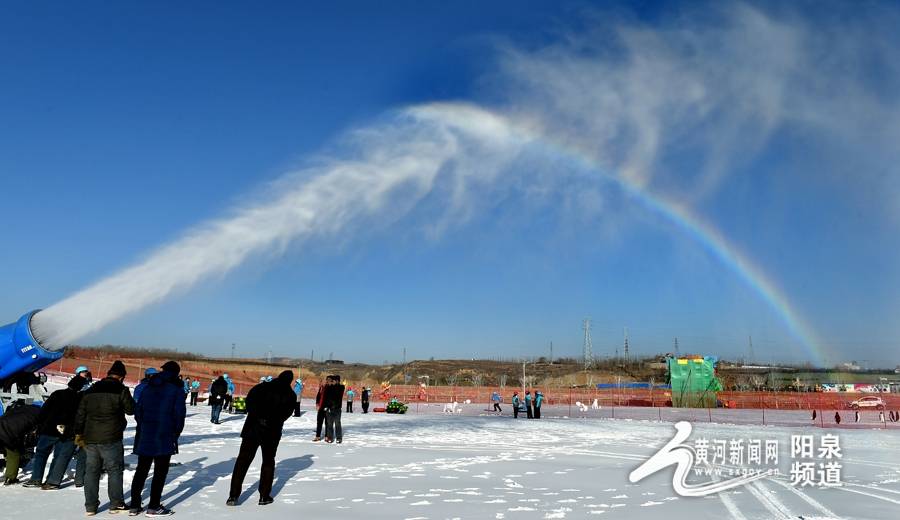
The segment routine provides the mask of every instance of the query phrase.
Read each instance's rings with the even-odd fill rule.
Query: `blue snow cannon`
[[[35,310],[24,315],[16,322],[0,327],[0,381],[19,372],[34,372],[59,359],[64,355],[64,349],[50,350],[45,348],[35,339],[31,327],[32,317],[39,311]]]

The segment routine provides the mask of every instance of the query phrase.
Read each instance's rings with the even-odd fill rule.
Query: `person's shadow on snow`
[[[312,454],[302,456],[279,461],[276,459],[275,476],[271,495],[274,499],[279,494],[287,483],[302,471],[310,467],[313,463]],[[259,482],[258,480],[242,493],[238,501],[239,505],[243,503],[259,490]]]
[[[177,466],[178,471],[170,473],[167,479],[170,482],[190,471],[194,471],[193,476],[186,480],[182,480],[176,488],[164,493],[162,501],[168,508],[173,508],[205,488],[214,486],[218,480],[231,475],[236,457],[207,466],[203,466],[203,462],[207,460],[207,457],[202,457]],[[147,487],[151,483],[151,479],[147,480]]]

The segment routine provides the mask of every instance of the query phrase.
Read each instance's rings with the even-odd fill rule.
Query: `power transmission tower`
[[[623,355],[625,360],[627,361],[629,356],[629,349],[628,336],[627,327],[625,327],[624,330],[624,340]]]
[[[674,353],[676,357],[679,356],[679,346],[678,339],[679,338],[675,337],[674,342]]]
[[[753,364],[754,353],[753,351],[752,336],[748,336],[749,346],[749,360],[750,364]]]
[[[236,352],[236,344],[234,343],[232,343],[231,348],[231,357],[232,359],[235,358]]]
[[[551,366],[553,362],[553,343],[554,342],[550,341],[550,357],[549,359]]]
[[[584,338],[583,351],[583,361],[585,370],[589,369],[593,361],[592,347],[591,330],[591,319],[586,317],[583,321]]]

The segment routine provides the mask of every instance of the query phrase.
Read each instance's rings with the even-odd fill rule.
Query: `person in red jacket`
[[[313,442],[317,442],[321,440],[322,429],[325,418],[325,410],[323,404],[325,390],[327,385],[331,384],[330,378],[321,379],[316,398],[316,407],[317,411],[316,424],[316,435]]]

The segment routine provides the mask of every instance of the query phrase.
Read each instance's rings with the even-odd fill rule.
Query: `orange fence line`
[[[852,401],[868,395],[876,395],[882,398],[887,409],[900,409],[900,394],[883,393],[875,394],[853,393],[807,392],[722,391],[717,393],[718,402],[726,408],[793,410],[834,410],[849,409]],[[595,399],[600,406],[671,407],[671,393],[668,389],[586,388],[573,388],[536,386],[527,389],[533,392],[539,389],[543,394],[545,404],[575,406],[578,401],[590,406]],[[510,403],[514,391],[520,392],[520,399],[525,399],[520,387],[431,386],[424,389],[417,385],[392,385],[385,393],[379,386],[371,385],[373,402],[395,397],[404,402],[444,403],[469,401],[473,403],[490,404],[492,392],[499,392],[504,403]],[[64,358],[49,365],[46,370],[72,374],[78,365],[87,365],[96,380],[102,377],[116,357],[111,356],[102,360]],[[202,361],[180,361],[183,376],[201,380],[200,392],[205,392],[218,371],[196,370],[204,365]],[[120,358],[128,369],[127,383],[136,384],[143,376],[144,370],[150,366],[157,367],[158,363],[149,364],[143,359]],[[235,395],[244,395],[259,381],[240,377],[241,369],[230,375],[236,387]],[[302,396],[313,398],[318,390],[318,382],[307,379]],[[359,382],[345,381],[346,386],[362,386]],[[264,367],[252,372],[265,372]]]

